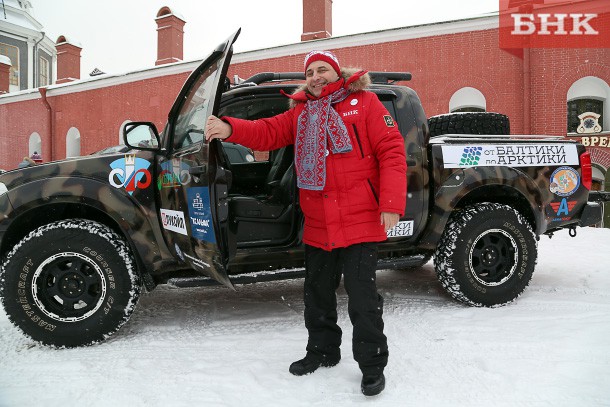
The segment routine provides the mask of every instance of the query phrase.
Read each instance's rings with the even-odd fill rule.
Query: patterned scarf
[[[298,187],[311,190],[322,190],[326,182],[326,161],[327,149],[329,146],[333,153],[344,153],[352,151],[352,146],[346,126],[338,113],[333,109],[332,105],[344,100],[351,92],[343,87],[343,80],[341,80],[340,88],[325,96],[322,94],[320,98],[308,100],[298,119],[297,132],[295,143],[295,161]]]

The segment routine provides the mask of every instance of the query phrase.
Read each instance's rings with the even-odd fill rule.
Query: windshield
[[[214,80],[219,68],[218,62],[217,62],[201,73],[201,75],[194,84],[181,107],[175,124],[173,142],[174,149],[180,149],[196,143],[201,143],[204,138],[205,118],[212,112],[207,112],[215,96]]]

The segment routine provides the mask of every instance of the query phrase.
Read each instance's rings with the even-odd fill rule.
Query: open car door
[[[205,123],[210,114],[217,114],[219,103],[232,53],[232,46],[239,34],[239,30],[217,47],[187,79],[169,114],[164,147],[167,153],[159,159],[157,165],[160,216],[164,234],[169,247],[182,260],[198,271],[232,288],[226,269],[229,259],[235,252],[235,240],[229,233],[227,196],[232,173],[220,165],[218,158],[222,151],[218,140],[207,143],[205,139]]]

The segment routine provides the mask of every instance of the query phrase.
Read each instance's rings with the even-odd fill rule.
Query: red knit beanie
[[[316,61],[322,61],[330,64],[337,74],[337,75],[341,76],[341,71],[339,65],[338,59],[332,52],[328,51],[324,51],[314,50],[307,54],[304,60],[304,68],[306,72],[308,67],[312,63]]]

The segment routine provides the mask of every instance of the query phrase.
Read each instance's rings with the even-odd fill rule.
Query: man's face
[[[323,61],[313,61],[307,68],[305,74],[307,87],[310,93],[317,97],[321,94],[323,87],[330,83],[337,81],[340,78],[331,65]]]

